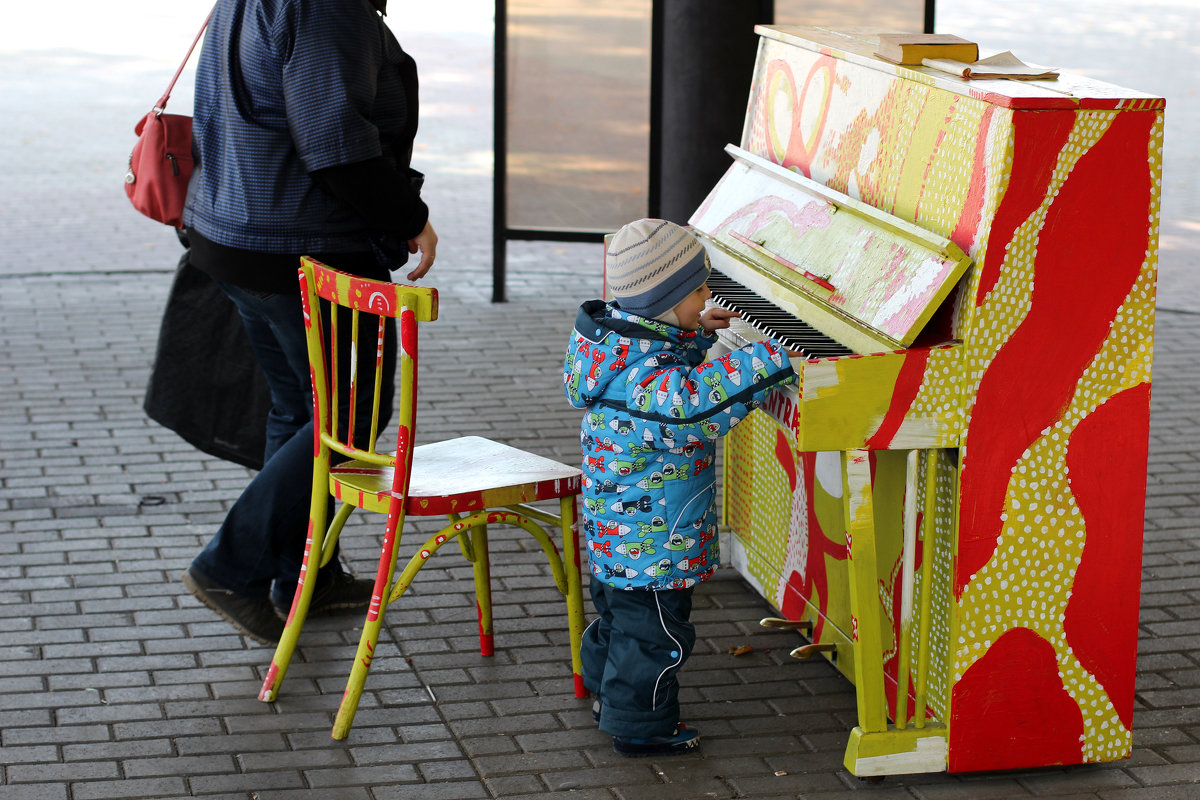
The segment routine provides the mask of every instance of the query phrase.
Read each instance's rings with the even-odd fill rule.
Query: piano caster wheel
[[[806,636],[811,637],[813,626],[813,622],[806,620],[790,620],[771,617],[760,619],[759,626],[766,628],[789,630],[795,630]]]
[[[821,652],[827,652],[836,654],[836,644],[830,643],[814,643],[795,648],[790,653],[791,657],[799,659],[808,659]]]

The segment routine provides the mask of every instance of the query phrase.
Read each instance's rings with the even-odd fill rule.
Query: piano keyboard
[[[777,340],[790,352],[801,352],[807,359],[849,355],[854,352],[806,323],[764,299],[715,269],[710,272],[708,283],[714,302],[741,315],[741,320],[731,320],[729,332],[747,342],[756,341],[765,336]]]

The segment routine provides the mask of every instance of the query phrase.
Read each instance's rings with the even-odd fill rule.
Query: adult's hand
[[[421,257],[417,266],[407,275],[408,279],[414,281],[423,277],[433,265],[435,260],[438,237],[431,224],[427,222],[422,232],[408,242],[408,247],[411,254],[421,253]]]

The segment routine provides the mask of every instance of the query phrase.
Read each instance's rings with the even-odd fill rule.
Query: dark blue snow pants
[[[590,591],[598,616],[584,632],[581,651],[584,684],[602,702],[601,729],[616,736],[632,738],[646,738],[671,735],[679,721],[678,684],[676,676],[692,651],[695,641],[695,628],[690,622],[693,588],[656,591],[615,589],[592,577]]]

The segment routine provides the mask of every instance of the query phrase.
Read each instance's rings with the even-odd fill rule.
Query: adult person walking
[[[310,255],[353,274],[384,280],[412,254],[420,253],[419,263],[406,274],[409,281],[423,277],[435,261],[437,239],[410,163],[418,116],[416,66],[383,22],[387,0],[216,0],[197,68],[193,131],[196,162],[184,215],[192,262],[216,281],[239,309],[252,349],[270,388],[273,408],[269,416],[264,466],[239,497],[216,534],[183,574],[184,586],[241,632],[261,643],[277,643],[298,580],[308,522],[312,463],[311,389],[297,274],[300,255]],[[335,558],[319,573],[309,615],[365,607],[371,599],[373,581],[354,579]],[[389,329],[382,407],[390,410],[394,378],[395,340]],[[369,425],[370,386],[357,394],[367,411],[356,414],[363,426]]]

